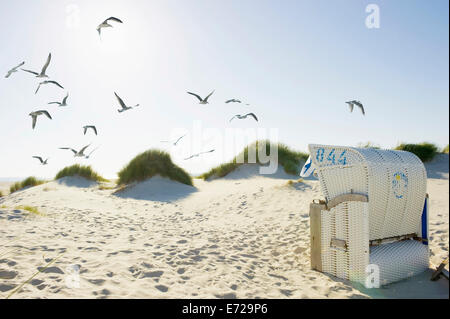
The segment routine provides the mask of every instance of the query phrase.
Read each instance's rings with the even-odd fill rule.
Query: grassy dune
[[[127,164],[118,174],[119,178],[118,183],[120,185],[143,181],[157,175],[188,185],[193,185],[192,178],[187,172],[173,163],[169,154],[166,152],[154,149],[152,149],[138,155]]]
[[[424,143],[416,144],[401,144],[396,147],[395,150],[400,150],[407,151],[413,153],[417,156],[424,162],[430,161],[439,153],[439,149],[436,145],[431,143],[423,142]]]
[[[248,163],[248,158],[249,150],[256,151],[256,163],[261,164],[259,157],[259,151],[260,145],[264,145],[261,140],[256,142],[245,147],[243,151],[231,161],[218,166],[199,176],[201,178],[205,180],[212,177],[223,177],[227,175],[243,164]],[[297,175],[300,169],[300,161],[304,161],[308,158],[307,154],[291,150],[288,146],[277,142],[278,150],[278,162],[284,169],[286,173]],[[265,154],[269,154],[272,141],[265,141]],[[243,163],[238,159],[243,159]]]
[[[95,181],[98,182],[107,181],[106,179],[101,176],[90,167],[92,166],[84,166],[77,164],[65,168],[58,172],[55,178],[55,180],[65,177],[77,176],[85,178],[89,180]]]
[[[449,145],[448,145],[444,147],[442,151],[444,153],[448,154],[449,152]]]
[[[31,187],[35,186],[40,185],[46,182],[47,181],[40,180],[34,177],[29,177],[27,178],[21,182],[17,182],[10,186],[10,193],[13,193],[18,191],[27,187]]]

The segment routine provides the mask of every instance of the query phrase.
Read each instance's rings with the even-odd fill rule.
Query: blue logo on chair
[[[402,172],[395,172],[393,176],[392,185],[394,194],[397,199],[401,199],[403,198],[408,186],[408,179],[406,175]]]

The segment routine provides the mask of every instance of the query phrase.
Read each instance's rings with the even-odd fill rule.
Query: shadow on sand
[[[186,198],[198,191],[197,188],[167,179],[159,176],[156,176],[145,181],[128,186],[123,190],[115,193],[115,196],[126,199],[128,198],[132,199],[153,201],[166,202],[170,202]]]
[[[427,176],[428,178],[439,179],[448,179],[449,177],[449,154],[437,154],[434,159],[430,162],[429,163],[425,163],[425,165],[427,172]]]
[[[94,181],[91,181],[87,179],[80,177],[76,176],[73,176],[69,177],[64,177],[57,180],[55,182],[61,185],[67,186],[69,187],[88,188],[94,186],[96,186],[98,183]]]

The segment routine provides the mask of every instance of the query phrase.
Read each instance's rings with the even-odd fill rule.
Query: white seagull
[[[40,73],[33,71],[25,69],[20,69],[26,72],[32,73],[33,74],[37,76],[35,77],[42,78],[48,78],[48,77],[45,73],[50,63],[51,59],[51,53],[49,53],[49,55],[45,64],[42,69]]]
[[[208,104],[208,99],[215,91],[214,89],[210,94],[203,99],[198,95],[194,93],[190,92],[187,92],[187,93],[196,97],[198,97],[196,98],[200,100],[199,104]]]
[[[353,101],[349,101],[345,102],[349,105],[350,111],[351,112],[353,112],[354,105],[358,106],[361,110],[362,114],[365,115],[365,111],[363,105],[360,101],[352,100]]]
[[[187,160],[191,159],[195,157],[199,157],[202,154],[210,153],[215,151],[213,148],[212,150],[204,152],[199,152],[201,153],[194,154],[187,158],[184,159]]]
[[[35,156],[31,156],[34,158],[38,159],[41,163],[43,165],[47,165],[48,163],[48,157],[45,161],[41,158],[43,157]]]
[[[231,122],[234,118],[243,119],[247,118],[249,116],[253,117],[257,122],[258,120],[258,119],[254,113],[247,113],[249,114],[241,115],[236,115],[231,118],[230,121]]]
[[[56,104],[60,107],[68,106],[67,105],[67,100],[69,95],[67,92],[67,94],[62,101],[63,102],[50,102],[47,104]]]
[[[51,115],[45,110],[41,110],[33,112],[32,112],[28,115],[32,117],[32,128],[34,129],[36,125],[37,119],[37,117],[41,115],[45,115],[50,119],[52,119]]]
[[[224,102],[228,104],[229,103],[242,103],[240,100],[236,99],[231,99]]]
[[[97,134],[97,130],[95,126],[91,125],[85,125],[87,126],[83,126],[84,132],[84,134],[85,136],[88,129],[92,129],[94,132],[96,136]]]
[[[23,62],[18,65],[19,66],[14,67],[8,71],[5,77],[5,78],[9,78],[10,77],[12,73],[18,72],[18,70],[17,69],[25,64],[25,62]]]
[[[45,81],[40,82],[35,92],[36,95],[39,90],[41,86],[41,85],[52,84],[53,84],[63,89],[65,88],[58,83],[59,82],[49,80],[45,80]]]
[[[79,151],[77,151],[74,149],[66,147],[59,148],[59,149],[66,150],[70,150],[74,153],[74,157],[85,157],[84,151],[90,146],[90,144],[84,147]]]
[[[98,31],[100,37],[101,35],[101,29],[104,28],[111,27],[113,26],[109,24],[108,21],[114,21],[119,23],[123,23],[120,19],[113,17],[111,17],[105,20],[99,25],[98,26],[96,30]]]
[[[134,105],[136,106],[131,107],[126,105],[123,101],[117,94],[115,91],[114,93],[118,101],[121,106],[121,109],[118,109],[118,112],[121,113],[128,110],[133,109],[131,108],[136,107],[140,105],[138,104]]]
[[[180,137],[176,140],[174,141],[176,142],[171,141],[166,141],[166,140],[164,141],[160,141],[163,143],[171,143],[173,142],[173,145],[176,146],[179,141],[186,136],[186,134]]]

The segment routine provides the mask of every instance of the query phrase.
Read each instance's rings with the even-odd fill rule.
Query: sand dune
[[[225,178],[211,181],[195,180],[195,188],[157,177],[115,194],[115,190],[100,188],[98,184],[75,178],[70,178],[45,184],[15,193],[0,200],[0,297],[6,297],[23,282],[58,256],[57,260],[20,290],[13,294],[12,298],[372,298],[406,298],[411,297],[448,298],[449,284],[444,278],[437,282],[429,282],[430,272],[384,288],[367,290],[342,280],[311,270],[309,264],[309,203],[314,199],[322,197],[318,181],[310,180],[288,186],[287,179],[297,180],[297,176],[289,176],[281,170],[273,176],[260,176],[255,165],[245,165]],[[431,263],[435,267],[448,253],[448,155],[444,155],[428,165],[428,189],[431,199]],[[67,277],[79,268],[80,288],[69,288],[66,284]],[[31,214],[17,207],[25,205],[36,206],[45,216]]]

